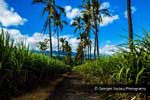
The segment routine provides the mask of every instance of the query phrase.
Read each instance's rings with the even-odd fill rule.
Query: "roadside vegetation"
[[[7,33],[2,30],[1,29],[0,36],[0,92],[0,100],[7,100],[12,97],[12,96],[17,95],[24,91],[28,90],[38,85],[41,80],[49,79],[54,79],[58,77],[62,74],[70,70],[70,66],[69,65],[65,65],[63,62],[56,60],[58,59],[49,58],[48,56],[41,54],[37,54],[30,51],[28,47],[24,46],[26,45],[22,43],[21,44],[15,45],[14,41],[10,39],[10,37]]]
[[[7,100],[14,96],[18,95],[33,88],[39,84],[43,80],[50,80],[55,79],[59,77],[64,73],[70,71],[74,71],[82,75],[85,83],[90,85],[97,84],[132,84],[136,85],[139,84],[143,84],[150,85],[150,33],[144,31],[145,37],[138,37],[137,39],[133,39],[132,19],[131,12],[131,0],[127,0],[128,36],[128,44],[117,46],[118,50],[114,54],[110,55],[100,55],[99,50],[99,35],[100,31],[99,24],[103,22],[102,16],[107,16],[112,17],[108,9],[100,9],[102,3],[98,0],[83,0],[80,6],[82,10],[81,12],[82,16],[77,16],[73,21],[70,27],[74,27],[74,33],[78,35],[77,39],[80,40],[76,50],[76,55],[72,58],[72,51],[71,44],[64,38],[60,38],[59,34],[62,32],[63,28],[67,23],[66,21],[62,20],[62,16],[65,17],[65,9],[56,4],[55,0],[33,0],[33,4],[43,4],[43,8],[42,15],[47,14],[47,15],[42,31],[43,34],[48,31],[49,37],[42,41],[38,43],[39,50],[41,50],[41,53],[36,53],[31,51],[29,47],[23,43],[16,44],[14,39],[13,41],[8,33],[0,29],[0,100]],[[57,55],[55,56],[53,55],[52,32],[56,32],[58,45],[57,48]],[[45,52],[48,48],[50,52],[48,56]],[[92,55],[92,48],[94,48],[94,52]],[[95,38],[90,38],[93,36]],[[94,40],[92,44],[92,39]],[[59,52],[62,51],[62,54]]]
[[[93,61],[86,61],[84,64],[73,67],[73,70],[80,73],[84,78],[85,83],[89,85],[102,85],[100,86],[107,85],[130,85],[134,86],[135,85],[149,86],[150,84],[150,77],[149,79],[150,73],[150,45],[149,47],[150,40],[150,36],[146,31],[145,37],[137,40],[135,40],[135,45],[132,52],[127,48],[121,49],[116,53],[110,56],[101,56],[95,60]],[[142,93],[130,93],[126,92],[122,93],[115,93],[111,92],[105,93],[107,92],[99,93],[97,91],[97,96],[106,100],[131,100],[136,98],[136,100],[147,100],[149,99],[145,97],[149,95],[150,95],[150,94]]]
[[[119,47],[121,48],[117,52],[112,55],[108,56],[102,56],[97,59],[93,61],[88,61],[81,65],[77,66],[74,67],[74,70],[79,72],[84,76],[85,76],[87,82],[88,82],[91,84],[150,84],[150,78],[149,80],[150,70],[150,49],[149,45],[150,41],[150,36],[146,31],[145,36],[146,37],[137,40],[136,39],[134,43],[135,45],[133,49],[133,52],[129,51],[129,49],[124,47],[124,48]]]

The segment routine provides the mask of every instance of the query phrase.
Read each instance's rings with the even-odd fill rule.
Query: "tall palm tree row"
[[[85,32],[87,34],[89,41],[90,39],[89,37],[91,32],[93,32],[95,37],[94,40],[95,40],[94,43],[94,58],[96,58],[96,56],[99,56],[99,34],[98,36],[99,30],[99,24],[103,22],[102,17],[105,16],[110,16],[110,14],[108,10],[109,9],[101,9],[101,4],[103,3],[98,0],[83,0],[82,6],[80,6],[84,9],[82,13],[83,13],[83,16],[82,16],[86,25]]]
[[[129,47],[132,53],[133,49],[133,34],[132,21],[131,8],[131,0],[127,0],[127,10],[128,24],[128,33],[129,37],[128,35],[129,40],[128,38],[129,42]]]
[[[80,43],[78,45],[77,49],[77,53],[75,57],[75,62],[77,63],[79,60],[82,65],[84,58],[84,50],[86,46],[86,41],[85,40],[86,36],[85,35],[87,34],[80,33],[80,35],[77,39],[81,40],[80,41]]]
[[[90,0],[88,0],[84,2],[87,2],[85,3],[83,2],[81,6],[83,10],[81,11],[82,15],[83,16],[79,16],[75,18],[72,24],[72,26],[76,27],[74,31],[75,33],[77,32],[79,33],[80,41],[80,42],[78,46],[77,51],[76,60],[79,60],[79,55],[81,58],[81,63],[84,57],[84,50],[82,50],[86,48],[87,45],[88,57],[89,60],[91,56],[91,46],[90,33],[92,29],[92,26],[91,21],[92,23],[91,17],[92,13],[91,15],[91,5]],[[82,43],[83,45],[83,42],[85,47],[83,47]],[[81,38],[82,36],[82,40]]]
[[[55,0],[33,0],[32,4],[33,3],[34,4],[39,3],[44,5],[43,12],[42,10],[42,15],[43,15],[47,12],[48,13],[47,18],[43,27],[42,31],[44,34],[47,28],[48,28],[49,37],[49,41],[50,45],[49,43],[50,49],[50,57],[52,57],[52,49],[53,51],[52,46],[52,21],[53,23],[55,19],[60,17],[60,13],[63,12],[64,12],[64,8],[61,7],[56,5],[55,2]]]
[[[77,61],[81,59],[81,63],[83,62],[84,58],[84,50],[86,47],[87,45],[88,47],[88,52],[89,50],[88,55],[89,60],[91,55],[90,51],[91,52],[90,46],[91,48],[90,35],[89,37],[90,33],[89,35],[91,29],[90,22],[90,18],[86,15],[88,14],[83,13],[83,16],[76,17],[73,22],[72,25],[73,26],[75,27],[74,33],[78,32],[79,33],[79,37],[77,39],[81,40],[80,41],[80,42],[77,49],[77,54],[75,58],[76,62]]]
[[[93,32],[94,34],[94,57],[95,59],[98,55],[99,57],[99,30],[100,32],[99,24],[103,22],[103,19],[101,19],[105,16],[110,16],[109,10],[107,9],[101,9],[101,6],[102,2],[98,0],[82,0],[82,6],[81,4],[82,12],[82,16],[78,16],[71,25],[76,27],[74,31],[74,33],[78,32],[80,34],[87,34],[84,36],[86,36],[85,38],[88,50],[88,58],[92,57],[91,56],[91,39],[90,37]],[[63,27],[63,25],[68,24],[63,20],[61,18],[63,12],[64,14],[64,8],[60,7],[55,4],[55,0],[33,0],[33,4],[38,3],[43,4],[45,5],[43,9],[42,15],[44,15],[46,11],[48,14],[47,18],[43,27],[42,32],[44,33],[48,27],[49,38],[50,54],[51,58],[52,56],[52,22],[54,23],[55,31],[57,35],[58,47],[58,56],[60,55],[59,52],[59,47],[60,49],[59,42],[59,30],[62,31]],[[132,52],[133,50],[133,32],[132,23],[131,6],[131,0],[127,0],[127,9],[128,23],[129,43],[129,47]]]
[[[81,16],[83,17],[79,17],[75,18],[72,24],[72,26],[76,27],[75,30],[76,33],[78,30],[79,34],[79,36],[80,37],[76,38],[80,40],[80,42],[77,48],[77,53],[75,58],[75,62],[81,61],[79,62],[82,63],[84,59],[85,54],[84,56],[84,50],[86,47],[87,45],[88,49],[88,53],[87,56],[88,54],[88,59],[90,59],[91,53],[90,54],[91,50],[90,47],[91,49],[91,43],[90,39],[88,35],[89,35],[89,29],[87,28],[87,24],[85,23],[87,19],[87,17]]]
[[[87,56],[88,54],[88,59],[91,59],[91,46],[92,42],[90,38],[90,34],[91,36],[90,32],[91,33],[93,29],[92,25],[91,21],[92,23],[92,17],[91,13],[92,15],[91,10],[91,5],[90,0],[87,0],[85,4],[84,5],[84,1],[81,7],[83,8],[83,11],[81,13],[83,14],[82,19],[83,20],[85,25],[84,34],[86,34],[85,37],[86,35],[85,39],[85,43],[87,47],[88,51],[87,49],[88,53]]]
[[[80,39],[80,42],[76,50],[77,52],[76,56],[75,57],[75,62],[79,62],[77,61],[81,60],[81,64],[84,58],[83,46],[82,45],[84,41],[82,40],[84,39],[83,36],[84,24],[82,19],[81,16],[79,16],[75,18],[74,19],[71,25],[71,26],[75,27],[74,32],[75,34],[77,31],[80,36],[76,39]]]

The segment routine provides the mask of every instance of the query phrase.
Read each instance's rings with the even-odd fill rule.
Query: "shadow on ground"
[[[93,95],[91,94],[93,94],[92,91],[87,90],[86,87],[82,86],[84,85],[82,79],[82,77],[78,74],[74,72],[69,74],[65,77],[65,78],[57,87],[53,94],[49,95],[49,97],[45,100],[96,100],[95,96]]]

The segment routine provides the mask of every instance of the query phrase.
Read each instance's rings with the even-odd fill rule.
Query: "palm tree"
[[[87,52],[88,60],[92,59],[91,58],[91,48],[92,40],[91,42],[90,38],[85,38],[85,44],[87,47]]]
[[[73,22],[72,25],[72,26],[76,27],[74,31],[75,34],[78,30],[79,34],[79,37],[76,39],[80,39],[80,42],[77,49],[77,54],[75,58],[75,61],[78,62],[78,60],[81,60],[81,64],[83,62],[84,58],[84,50],[86,46],[86,42],[85,42],[88,37],[87,37],[89,33],[90,27],[89,28],[90,24],[89,26],[89,21],[87,17],[84,17],[87,15],[83,13],[83,16],[76,17]]]
[[[97,56],[99,56],[99,42],[98,33],[99,31],[98,26],[103,20],[102,21],[102,16],[110,16],[108,9],[101,9],[101,4],[103,3],[98,0],[92,0],[92,4],[90,5],[92,5],[91,10],[92,8],[92,16],[93,14],[92,18],[93,22],[93,25],[95,29],[94,35],[95,35],[94,51],[94,56],[96,59],[96,50],[97,52]]]
[[[131,8],[131,0],[127,0],[127,10],[128,22],[128,26],[129,40],[129,47],[132,53],[133,49],[133,34],[132,21]]]
[[[83,10],[81,13],[82,13],[82,16],[76,17],[73,22],[72,25],[73,26],[75,26],[76,27],[74,31],[75,34],[78,30],[80,36],[81,38],[81,34],[85,37],[81,39],[83,40],[79,40],[82,41],[84,41],[85,46],[89,47],[88,48],[89,53],[88,51],[88,58],[90,58],[89,56],[91,56],[91,48],[90,50],[91,46],[91,43],[88,42],[91,41],[90,38],[90,34],[93,29],[92,22],[91,24],[92,20],[91,5],[91,4],[90,0],[87,0],[85,4],[83,3],[81,6]],[[77,51],[78,53],[78,50],[81,54],[80,50],[81,52],[83,48],[82,47],[81,45],[80,47],[80,43],[82,43],[82,42],[79,43]],[[83,55],[82,59],[84,57]]]
[[[99,56],[99,44],[98,39],[99,41],[98,34],[99,30],[98,27],[99,25],[102,21],[102,16],[110,16],[108,9],[101,9],[101,2],[98,1],[100,0],[81,0],[83,1],[83,5],[81,7],[84,9],[82,13],[83,13],[83,20],[85,24],[85,29],[84,33],[86,33],[88,37],[89,40],[90,38],[90,33],[93,32],[95,37],[94,46],[94,58],[96,58],[96,50],[97,52],[97,56]]]
[[[90,34],[93,29],[91,22],[91,16],[88,10],[88,13],[86,10],[84,13],[83,11],[83,16],[82,20],[84,21],[85,27],[83,34],[85,34],[84,39],[86,47],[87,45],[88,53],[88,59],[92,58],[91,57],[91,43]]]
[[[75,62],[77,63],[79,60],[82,65],[84,58],[84,52],[82,44],[83,44],[83,41],[80,41],[80,42],[77,49],[77,53],[75,57]]]
[[[57,35],[58,49],[58,57],[60,55],[59,50],[60,52],[59,47],[60,49],[59,44],[59,28],[62,33],[63,25],[67,25],[67,22],[61,19],[61,15],[60,14],[56,14],[56,15],[54,19],[54,26],[56,27],[55,30],[55,31]],[[64,12],[63,11],[63,13],[64,13]]]
[[[94,24],[93,21],[93,13],[92,0],[82,0],[83,2],[82,6],[81,6],[83,10],[82,13],[83,17],[82,15],[82,19],[85,25],[84,34],[86,34],[85,40],[88,51],[88,55],[87,53],[88,56],[88,59],[91,59],[91,46],[92,42],[90,38],[91,33],[94,33],[94,28],[95,28],[93,24]],[[95,52],[94,53],[95,55]]]
[[[72,60],[71,57],[71,51],[72,53],[71,47],[68,42],[69,41],[65,41],[65,45],[64,45],[66,53],[66,57],[65,58],[66,64],[70,65]]]
[[[73,23],[70,25],[77,28],[74,29],[74,33],[76,33],[78,31],[80,33],[82,33],[82,29],[84,28],[83,24],[82,19],[79,15],[78,17],[74,18]]]
[[[33,2],[33,4],[38,3],[44,4],[45,6],[43,9],[42,16],[46,13],[44,12],[48,12],[48,15],[43,28],[42,31],[44,34],[45,32],[47,27],[48,27],[49,39],[50,39],[49,44],[50,42],[50,57],[52,57],[52,38],[51,25],[51,19],[53,15],[54,11],[55,13],[53,5],[54,2],[51,0],[50,1],[44,0],[33,0],[32,4]]]
[[[84,59],[84,50],[86,46],[86,40],[85,42],[86,34],[80,34],[82,33],[78,34],[81,35],[76,39],[80,39],[80,42],[77,49],[77,53],[75,58],[75,62],[78,62],[80,59],[81,63],[82,63]]]
[[[52,25],[51,24],[53,20],[51,19],[55,18],[55,17],[58,12],[58,10],[63,12],[65,10],[63,8],[56,5],[55,4],[55,0],[33,0],[33,4],[38,3],[44,4],[45,6],[43,9],[42,15],[44,15],[47,11],[48,15],[43,28],[42,31],[44,34],[46,30],[47,27],[48,29],[49,37],[50,43],[49,41],[50,45],[50,57],[52,57],[52,34],[51,27]]]
[[[60,38],[60,41],[62,45],[61,47],[63,54],[64,57],[65,44],[66,38]]]

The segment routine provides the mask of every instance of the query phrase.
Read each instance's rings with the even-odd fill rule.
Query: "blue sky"
[[[16,39],[18,43],[18,41],[23,41],[23,39],[26,39],[26,41],[29,45],[35,49],[37,48],[36,44],[38,41],[42,41],[47,35],[41,35],[40,33],[45,20],[45,16],[41,18],[41,13],[43,6],[43,5],[36,4],[38,5],[32,5],[32,0],[0,0],[0,25],[11,34],[12,38]],[[125,15],[126,9],[126,0],[103,0],[103,2],[102,6],[105,8],[109,9],[112,16],[110,17],[104,17],[103,19],[103,23],[100,27],[99,38],[100,52],[103,53],[109,53],[113,48],[115,51],[115,45],[116,45],[127,42],[127,38],[123,38],[122,35],[126,37],[128,36],[127,31],[128,30],[127,23],[127,19]],[[131,0],[132,2],[132,9],[133,25],[134,33],[136,34],[143,35],[143,29],[149,30],[150,28],[150,15],[149,11],[150,9],[150,5],[149,7],[150,1],[148,0],[142,0],[142,2],[139,2],[139,0]],[[74,29],[69,26],[74,17],[78,16],[80,14],[81,8],[79,8],[80,3],[81,5],[81,0],[56,0],[56,3],[62,7],[66,8],[66,13],[67,15],[65,19],[70,24],[66,26],[65,25],[62,33],[60,33],[61,37],[66,37],[72,46],[73,50],[74,52],[79,41],[74,37],[78,35],[74,34],[73,35],[73,30]],[[53,42],[54,50],[57,46],[56,45],[57,43],[55,35],[53,37]]]

